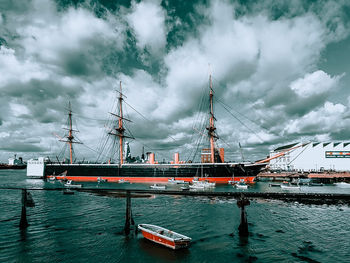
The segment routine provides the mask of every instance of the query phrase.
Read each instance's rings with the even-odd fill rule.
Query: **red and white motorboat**
[[[172,231],[155,225],[147,224],[139,224],[137,229],[141,230],[144,237],[145,238],[156,243],[163,245],[170,248],[175,249],[185,248],[189,246],[192,239],[191,238]]]

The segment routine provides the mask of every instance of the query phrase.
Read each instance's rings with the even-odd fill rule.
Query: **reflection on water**
[[[219,198],[156,196],[152,198],[132,198],[132,210],[135,223],[150,223],[162,226],[191,237],[193,241],[188,249],[176,251],[162,247],[144,239],[141,233],[132,232],[127,238],[122,234],[125,221],[125,199],[78,192],[73,195],[65,195],[57,191],[31,191],[36,207],[27,209],[29,227],[22,232],[18,227],[21,209],[21,191],[0,190],[0,262],[47,262],[88,262],[227,262],[231,261],[244,262],[348,262],[350,247],[350,228],[349,224],[350,208],[346,206],[310,205],[259,200],[251,202],[250,206],[246,207],[250,233],[247,238],[239,237],[238,232],[240,213],[235,201],[231,199]],[[25,178],[25,171],[0,171],[1,186],[29,187],[58,187],[60,182],[51,183],[40,180],[30,180]],[[349,189],[338,189],[334,186],[301,188],[301,192],[311,191],[348,193]],[[282,191],[269,187],[267,183],[259,183],[245,191]],[[143,188],[148,190],[148,185],[111,184],[107,183],[103,187]],[[214,191],[240,191],[230,186],[217,186]],[[86,183],[86,187],[96,187],[97,183]]]
[[[138,244],[141,250],[145,253],[152,258],[156,260],[169,261],[181,261],[187,257],[188,257],[190,251],[188,248],[177,251],[170,249],[154,243],[146,239],[142,238],[138,239]],[[142,234],[139,235],[142,236]]]

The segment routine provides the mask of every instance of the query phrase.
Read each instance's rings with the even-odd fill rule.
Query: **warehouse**
[[[313,172],[332,171],[350,171],[350,142],[318,142],[314,143],[310,142],[308,143],[296,143],[283,146],[276,149],[270,152],[270,157],[277,157],[270,160],[270,170],[295,171]]]

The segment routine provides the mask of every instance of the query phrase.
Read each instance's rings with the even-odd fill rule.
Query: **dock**
[[[263,180],[266,179],[276,181],[286,180],[289,181],[293,179],[303,178],[304,179],[313,179],[321,182],[328,183],[344,181],[349,181],[350,183],[350,172],[321,172],[317,173],[313,172],[307,172],[302,173],[298,172],[274,172],[269,173],[265,172],[266,173],[262,173],[258,174],[257,179]]]

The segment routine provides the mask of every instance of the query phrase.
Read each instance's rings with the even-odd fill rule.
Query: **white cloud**
[[[330,115],[333,114],[341,114],[345,112],[346,108],[344,105],[340,104],[334,104],[330,102],[326,102],[324,105],[324,107],[325,113]]]
[[[208,64],[210,64],[214,78],[220,81],[233,83],[228,86],[232,93],[227,93],[227,88],[219,85],[214,86],[217,94],[225,97],[226,102],[230,104],[234,101],[234,95],[238,92],[251,100],[260,98],[274,92],[274,88],[283,89],[288,88],[287,82],[299,76],[308,69],[314,66],[324,45],[323,34],[324,30],[317,17],[310,14],[305,16],[273,21],[262,15],[256,16],[245,16],[237,19],[234,15],[235,10],[232,5],[225,2],[213,1],[209,8],[202,11],[209,18],[209,23],[199,26],[198,38],[189,37],[184,44],[171,50],[164,58],[165,64],[168,70],[166,77],[166,92],[157,110],[167,116],[179,113],[179,107],[186,112],[198,100],[203,89],[208,84]],[[243,104],[244,100],[234,104]]]
[[[347,108],[342,104],[335,104],[331,102],[326,102],[321,108],[312,111],[302,117],[297,119],[291,120],[289,122],[284,129],[285,134],[294,134],[306,132],[316,133],[329,132],[338,130],[342,127],[347,124],[342,121]]]
[[[313,140],[310,141],[323,142],[324,142],[332,140],[329,134],[319,134],[315,136]]]
[[[9,136],[11,135],[7,132],[0,132],[0,138],[10,137]]]
[[[264,131],[260,131],[255,134],[250,132],[246,134],[245,138],[243,138],[242,142],[249,145],[259,144],[268,141],[270,141],[277,138],[276,136],[268,133]]]
[[[313,15],[309,14],[304,16],[287,19],[282,19],[275,21],[266,20],[266,17],[261,16],[254,19],[254,27],[259,38],[260,48],[260,54],[258,74],[266,77],[268,76],[278,80],[298,74],[302,73],[316,61],[320,52],[325,45],[323,39],[323,35],[324,29],[317,18]]]
[[[8,106],[10,106],[11,111],[15,117],[17,117],[24,114],[28,114],[29,112],[28,108],[24,105],[19,104],[15,103],[12,103]]]
[[[27,59],[23,59],[22,61],[17,58],[15,50],[8,48],[4,46],[0,46],[0,66],[2,73],[0,76],[0,88],[3,87],[13,81],[17,81],[26,82],[34,78],[42,80],[48,78],[48,74],[47,70],[39,65],[34,61]]]
[[[94,40],[103,42],[106,41],[114,35],[113,27],[103,20],[97,18],[88,11],[81,9],[71,9],[62,16],[48,21],[41,21],[33,25],[22,28],[22,34],[25,38],[23,44],[29,54],[38,56],[48,62],[59,60],[60,52],[67,50],[73,50],[78,51],[84,41],[90,41]]]
[[[302,78],[300,78],[294,81],[290,84],[290,88],[298,94],[299,96],[303,97],[307,97],[318,94],[324,93],[336,87],[339,81],[342,76],[338,76],[332,77],[323,71],[319,70],[312,73],[308,74],[307,74]]]
[[[122,35],[118,35],[114,29],[113,21],[109,21],[98,18],[89,11],[80,8],[78,9],[71,8],[62,14],[57,13],[56,8],[50,5],[47,8],[48,15],[44,16],[39,16],[33,19],[32,23],[19,26],[16,31],[22,36],[22,43],[28,55],[38,57],[47,63],[54,63],[61,59],[62,52],[69,51],[73,51],[78,52],[86,42],[104,43],[115,40],[116,43],[115,48],[121,48],[123,44],[123,40]],[[36,10],[28,16],[35,16]],[[47,6],[51,2],[47,2],[47,4],[43,3],[43,6]]]
[[[142,49],[147,48],[152,55],[159,55],[163,53],[166,43],[166,28],[165,23],[166,13],[160,5],[160,1],[156,0],[146,0],[138,3],[134,2],[132,4],[132,12],[127,15],[126,19],[133,29],[136,35],[137,43],[138,48]]]
[[[159,84],[155,82],[153,78],[150,74],[143,70],[135,70],[131,77],[123,74],[120,75],[120,80],[122,81],[123,91],[127,97],[127,101],[135,107],[139,111],[152,118],[153,116],[149,114],[156,108],[160,97],[162,97],[163,91]],[[135,112],[131,112],[135,117],[139,117]]]

